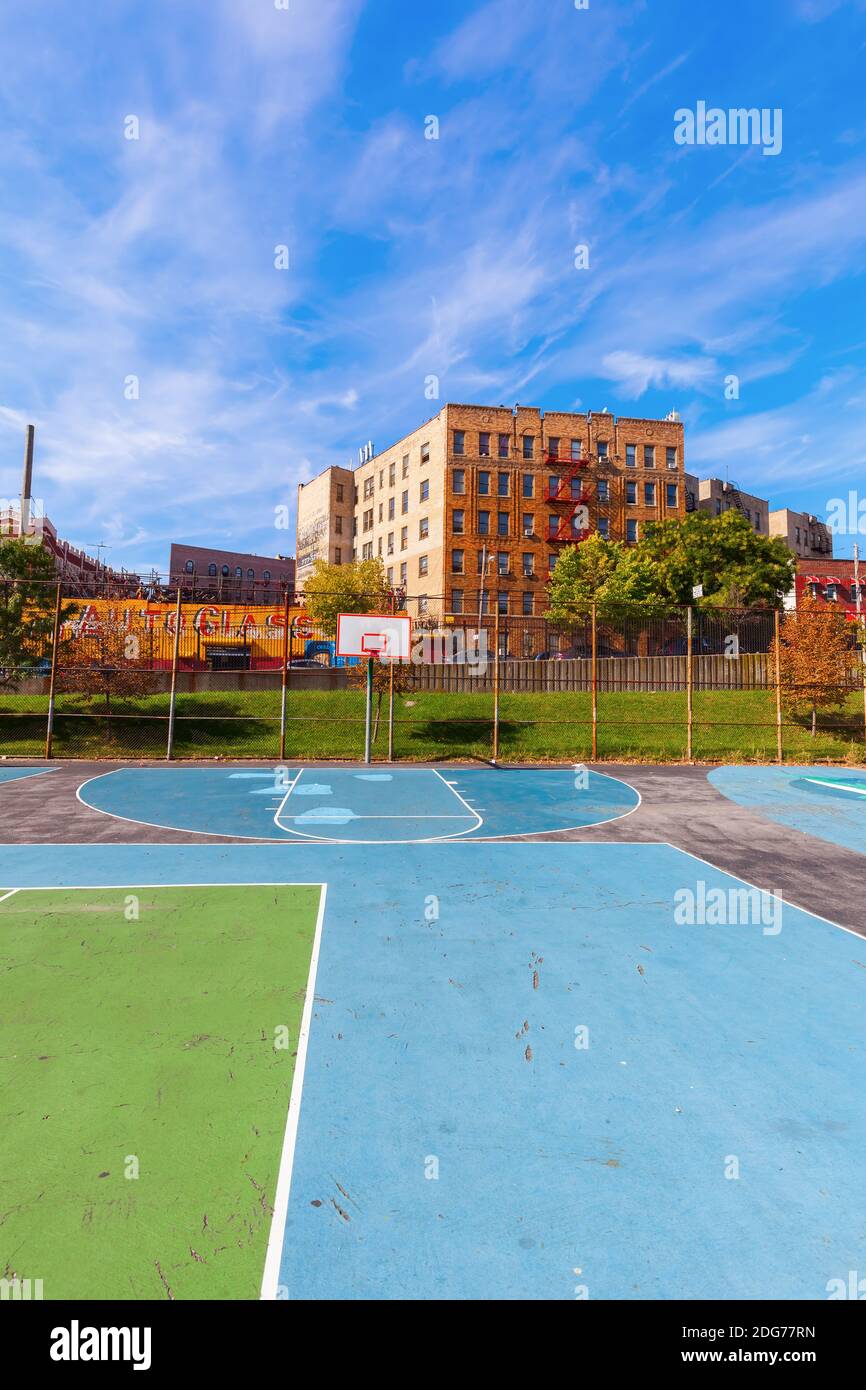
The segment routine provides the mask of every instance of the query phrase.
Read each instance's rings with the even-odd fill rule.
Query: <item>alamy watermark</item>
[[[761,145],[765,156],[776,156],[782,151],[782,108],[722,108],[708,107],[705,101],[699,99],[694,110],[681,107],[674,112],[674,142],[680,145]]]
[[[736,888],[708,887],[705,881],[700,880],[692,887],[681,888],[674,893],[674,923],[679,926],[707,925],[734,926],[759,926],[764,936],[775,936],[781,932],[783,900],[776,894],[752,887]]]

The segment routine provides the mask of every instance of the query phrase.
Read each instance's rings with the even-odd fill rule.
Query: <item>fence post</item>
[[[171,679],[168,733],[166,759],[171,760],[173,756],[174,733],[176,698],[176,688],[179,654],[181,619],[181,605],[182,589],[178,581]]]
[[[45,758],[49,760],[52,756],[53,731],[55,702],[55,693],[59,638],[61,603],[61,593],[62,581],[58,579],[56,587],[56,594],[52,646],[52,654],[45,750]]]
[[[781,625],[780,620],[780,612],[776,608],[774,618],[775,642],[774,646],[775,656],[775,690],[777,745],[777,762],[782,765],[783,759],[783,735],[781,691],[780,640]]]
[[[686,675],[687,697],[687,759],[688,763],[693,763],[693,610],[690,604],[687,609],[687,668]]]
[[[500,678],[500,658],[499,649],[500,617],[497,596],[497,604],[494,625],[494,694],[492,762],[497,763],[499,756],[499,732]]]
[[[288,667],[291,656],[291,638],[289,614],[289,593],[287,585],[285,601],[282,655],[281,690],[280,744],[279,757],[281,762],[285,759]],[[294,618],[290,625],[294,627]]]
[[[597,604],[593,601],[591,615],[591,675],[592,697],[592,760],[597,761],[598,744],[597,740],[598,718],[598,682],[597,651]]]
[[[393,659],[390,663],[389,678],[389,702],[388,725],[388,761],[392,762],[394,757],[394,662]]]

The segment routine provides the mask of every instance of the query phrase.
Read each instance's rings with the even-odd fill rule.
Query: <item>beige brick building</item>
[[[785,507],[769,513],[770,536],[783,538],[789,547],[798,558],[833,557],[833,535],[828,525],[812,514],[796,512]]]
[[[298,489],[297,587],[300,592],[316,557],[342,564],[353,558],[381,558],[393,588],[406,589],[410,611],[434,615],[501,611],[512,615],[542,613],[547,605],[547,580],[563,547],[593,532],[634,544],[647,523],[685,515],[684,432],[678,417],[656,420],[500,407],[448,404],[420,428],[355,469],[331,468]]]
[[[685,478],[687,510],[705,510],[716,516],[722,515],[726,510],[739,509],[756,532],[767,538],[769,534],[769,504],[767,500],[741,490],[736,484],[715,478],[700,479],[694,475],[686,474]]]

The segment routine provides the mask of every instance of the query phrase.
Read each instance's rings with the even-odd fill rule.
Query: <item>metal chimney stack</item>
[[[28,424],[26,434],[25,451],[22,481],[20,531],[21,538],[29,532],[30,522],[33,458],[35,434],[35,425]]]

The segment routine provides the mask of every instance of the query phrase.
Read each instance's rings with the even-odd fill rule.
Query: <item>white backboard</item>
[[[411,647],[411,618],[404,615],[358,614],[339,614],[337,628],[336,655],[344,657],[373,658],[384,661],[409,660]]]

